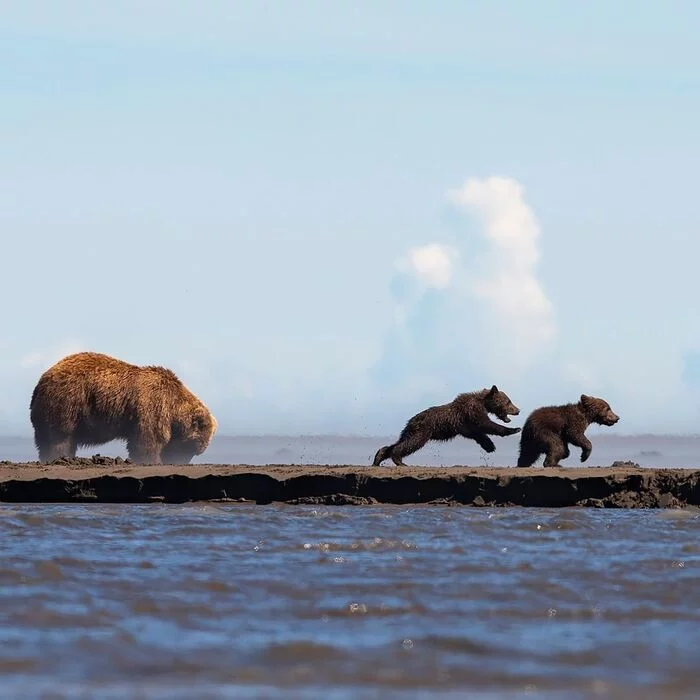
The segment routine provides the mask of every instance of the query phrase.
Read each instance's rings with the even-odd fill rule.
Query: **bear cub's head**
[[[485,407],[488,412],[496,416],[504,422],[509,423],[510,421],[509,415],[519,415],[520,409],[516,406],[512,402],[505,392],[499,390],[494,384],[485,396]]]
[[[601,425],[610,426],[616,424],[619,420],[619,416],[614,413],[607,401],[603,399],[582,394],[579,403],[585,414],[594,422]]]

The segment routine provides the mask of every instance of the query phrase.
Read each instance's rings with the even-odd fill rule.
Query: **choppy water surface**
[[[188,505],[52,505],[0,506],[0,649],[0,696],[5,697],[273,698],[448,697],[577,697],[696,697],[700,686],[700,517],[694,511],[648,511],[496,509],[449,507],[313,507],[192,504]]]

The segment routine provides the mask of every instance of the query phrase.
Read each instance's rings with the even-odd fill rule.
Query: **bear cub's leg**
[[[520,427],[512,428],[499,424],[489,419],[488,419],[477,427],[484,432],[482,433],[502,437],[514,435],[522,431]]]
[[[585,462],[589,457],[592,451],[592,444],[588,438],[582,433],[572,433],[568,435],[569,442],[573,445],[581,448],[581,463]]]
[[[537,441],[523,439],[521,441],[519,457],[517,463],[517,467],[530,467],[536,462],[546,447]]]
[[[400,440],[392,447],[390,457],[396,466],[404,466],[403,458],[421,449],[430,439],[430,435],[426,431],[421,431],[416,433],[410,434]]]
[[[382,461],[390,457],[393,449],[394,445],[390,445],[381,447],[376,453],[373,462],[373,466],[380,466]]]
[[[469,436],[477,442],[478,445],[488,453],[492,453],[497,449],[493,441],[485,434],[475,434]]]
[[[564,458],[568,451],[567,445],[561,437],[553,433],[550,433],[542,436],[542,439],[545,444],[545,451],[546,455],[543,466],[546,467],[553,467],[558,466],[560,460]]]

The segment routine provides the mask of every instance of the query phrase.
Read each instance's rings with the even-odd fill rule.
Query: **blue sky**
[[[538,405],[576,400],[581,392],[604,396],[621,416],[616,432],[696,432],[700,423],[699,224],[696,171],[700,158],[700,50],[696,38],[700,6],[691,2],[345,2],[125,1],[112,3],[26,1],[3,8],[0,22],[0,228],[3,244],[4,329],[0,337],[0,433],[29,434],[28,401],[40,372],[69,351],[92,348],[135,362],[169,365],[211,406],[224,433],[394,433],[413,411],[497,382],[526,413]]]

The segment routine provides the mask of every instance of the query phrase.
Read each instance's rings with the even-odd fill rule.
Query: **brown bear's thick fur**
[[[217,428],[217,422],[206,406],[188,390],[171,370],[156,366],[137,366],[100,353],[82,352],[64,357],[42,374],[32,394],[30,412],[39,458],[43,462],[62,457],[74,458],[78,447],[95,446],[119,439],[126,441],[130,459],[137,463],[158,464],[185,464],[206,449]]]
[[[560,460],[570,456],[569,444],[581,447],[581,462],[585,462],[591,454],[592,444],[584,434],[590,423],[611,426],[618,422],[619,418],[612,410],[606,400],[582,394],[579,402],[560,406],[547,406],[536,409],[528,417],[522,429],[518,467],[531,467],[544,452],[545,456],[544,467],[553,467],[558,465]]]
[[[495,385],[490,388],[475,392],[459,394],[452,402],[442,405],[430,407],[410,418],[403,429],[397,442],[379,449],[374,458],[373,466],[379,466],[383,460],[391,458],[396,466],[404,465],[403,458],[422,448],[429,440],[448,441],[459,435],[474,440],[488,453],[495,451],[496,447],[488,435],[507,436],[518,433],[521,428],[508,428],[491,420],[487,414],[492,413],[505,422],[510,422],[509,415],[519,415],[519,410],[505,393],[501,391]]]

